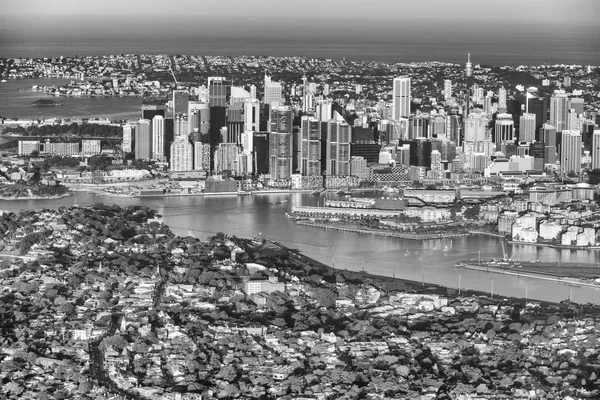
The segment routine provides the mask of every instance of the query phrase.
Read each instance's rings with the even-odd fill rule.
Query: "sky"
[[[296,0],[292,2],[279,0],[4,0],[0,18],[0,44],[10,42],[19,43],[22,48],[33,42],[57,40],[129,41],[155,39],[163,46],[170,41],[190,39],[217,44],[223,41],[276,40],[280,43],[290,42],[391,43],[406,41],[434,46],[438,43],[478,42],[493,45],[497,42],[517,41],[520,37],[528,40],[530,45],[560,37],[573,36],[573,43],[592,40],[600,42],[600,25],[597,21],[600,10],[600,0],[506,0],[489,2],[484,0]],[[595,45],[587,43],[586,52],[595,51]]]

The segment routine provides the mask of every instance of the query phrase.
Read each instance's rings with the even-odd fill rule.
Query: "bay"
[[[600,289],[570,285],[561,283],[455,268],[457,261],[477,258],[480,251],[482,259],[502,257],[501,241],[496,237],[475,236],[423,241],[416,241],[336,231],[296,225],[286,214],[295,205],[317,206],[319,198],[305,193],[279,194],[264,194],[248,196],[137,198],[106,197],[89,193],[77,192],[71,197],[50,200],[0,201],[0,209],[13,212],[25,209],[39,210],[64,206],[97,204],[140,205],[153,208],[163,215],[164,221],[178,235],[189,235],[203,239],[218,232],[250,238],[259,233],[286,246],[299,249],[307,256],[337,268],[359,271],[363,268],[370,273],[432,283],[454,288],[466,288],[494,293],[494,296],[510,296],[558,302],[570,297],[575,302],[600,304]],[[600,263],[600,252],[584,250],[562,250],[518,245],[506,247],[510,257],[519,260],[536,260],[557,262]]]

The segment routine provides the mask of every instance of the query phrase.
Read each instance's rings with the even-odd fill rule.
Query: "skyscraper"
[[[410,115],[409,122],[409,139],[423,139],[431,137],[429,126],[430,118],[429,120],[429,115],[422,114]]]
[[[231,94],[231,82],[223,77],[208,77],[209,103],[209,107],[226,107],[229,101]]]
[[[239,145],[235,143],[219,143],[216,148],[214,153],[214,169],[216,173],[222,173],[226,171],[236,171],[239,169],[238,164],[238,155],[240,151]]]
[[[202,170],[206,171],[210,170],[210,146],[208,143],[204,143],[197,141],[199,142],[194,142],[194,167],[193,165],[194,170]]]
[[[303,176],[316,176],[321,175],[321,134],[320,121],[315,118],[304,116],[301,119],[301,139],[300,150],[301,154],[300,171]]]
[[[269,170],[272,180],[290,179],[292,172],[292,136],[291,132],[270,132],[269,139]]]
[[[283,104],[282,88],[282,84],[280,82],[276,82],[272,81],[271,77],[265,74],[264,81],[264,104],[270,104],[274,103],[278,106]]]
[[[536,115],[532,113],[525,113],[520,116],[519,133],[519,142],[526,142],[530,143],[535,141],[536,123]]]
[[[316,117],[320,122],[325,122],[331,119],[333,115],[333,104],[332,100],[327,99],[325,100],[318,100],[316,104]]]
[[[503,86],[499,88],[499,98],[498,111],[501,113],[506,113],[507,109],[507,92],[506,90]]]
[[[122,128],[123,130],[123,134],[122,149],[124,153],[128,153],[132,152],[132,146],[134,131],[134,126],[130,124],[124,124]]]
[[[165,118],[157,114],[152,121],[152,158],[158,161],[163,161],[166,159],[165,148],[165,139],[166,123]]]
[[[592,149],[591,153],[592,161],[592,169],[600,169],[600,130],[594,130],[592,137]]]
[[[541,136],[544,143],[544,164],[556,164],[556,159],[557,137],[556,128],[552,125],[546,122],[541,129]]]
[[[563,90],[556,90],[552,96],[550,100],[550,123],[556,127],[558,133],[560,133],[567,128],[567,117],[569,104],[569,100],[565,91]]]
[[[190,101],[188,104],[188,130],[194,134],[194,141],[199,141],[202,139],[207,140],[210,129],[210,111],[208,103],[197,101]]]
[[[448,79],[444,80],[444,97],[445,101],[449,101],[452,97],[452,81]]]
[[[293,111],[288,107],[279,107],[277,108],[271,108],[270,115],[269,132],[292,133],[293,121]]]
[[[244,131],[252,131],[256,132],[259,131],[260,121],[260,104],[258,100],[254,99],[248,100],[244,103]]]
[[[146,119],[142,119],[137,122],[137,125],[135,131],[135,158],[138,159],[149,160],[152,156],[152,138],[151,121]]]
[[[180,114],[185,114],[188,112],[188,108],[189,94],[188,90],[173,90],[172,96],[173,96],[172,103],[173,101],[173,116],[175,117]]]
[[[152,120],[156,115],[160,115],[164,117],[166,116],[166,107],[163,105],[142,105],[142,119]]]
[[[495,143],[500,144],[498,143],[514,141],[514,123],[511,114],[503,113],[497,115],[495,126]]]
[[[464,117],[468,117],[470,109],[470,104],[469,104],[471,93],[470,93],[472,82],[472,72],[473,74],[472,64],[470,61],[470,52],[468,55],[467,62],[465,66],[464,74],[466,79],[466,86],[467,90],[466,97],[466,105],[465,110]]]
[[[184,136],[187,138],[190,132],[188,125],[188,122],[187,115],[181,114],[177,114],[179,115],[174,116],[174,137],[175,139],[180,136]]]
[[[176,137],[171,145],[170,154],[171,171],[192,171],[194,166],[193,163],[194,159],[193,156],[193,152],[194,148],[188,137],[182,135]]]
[[[470,142],[474,142],[483,141],[486,139],[486,134],[488,122],[486,115],[479,113],[471,113],[464,121],[464,141]]]
[[[561,172],[565,173],[569,173],[573,172],[579,174],[581,171],[581,152],[582,140],[581,133],[576,131],[562,130],[562,141],[560,155]]]
[[[411,87],[411,78],[407,77],[399,77],[393,79],[393,100],[392,117],[395,121],[402,117],[410,117]]]
[[[567,129],[570,130],[581,131],[581,122],[582,122],[579,116],[574,109],[570,109],[567,115]]]
[[[351,151],[350,147],[351,139],[351,126],[344,122],[334,120],[330,120],[327,124],[326,160],[326,167],[325,171],[326,175],[350,176],[350,165]]]

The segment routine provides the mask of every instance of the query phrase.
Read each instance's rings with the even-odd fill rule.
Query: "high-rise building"
[[[135,158],[137,159],[150,160],[152,157],[152,136],[151,121],[146,119],[142,119],[137,122],[135,130]]]
[[[305,176],[316,176],[321,175],[321,129],[320,122],[318,119],[307,116],[302,116],[301,121],[300,134],[301,138],[300,142],[300,173]]]
[[[467,61],[465,67],[464,73],[466,81],[466,86],[467,90],[466,97],[466,104],[465,108],[464,117],[468,117],[470,110],[470,105],[469,103],[471,95],[470,90],[471,90],[472,82],[472,77],[473,71],[472,64],[470,60],[470,54],[469,52],[467,59]]]
[[[579,174],[581,171],[581,152],[582,140],[581,133],[576,131],[562,130],[562,142],[560,152],[560,168],[562,173],[569,173],[573,172]]]
[[[206,143],[198,142],[194,142],[194,170],[199,170],[210,171],[210,144]]]
[[[194,167],[193,160],[194,162],[193,152],[194,148],[188,137],[183,135],[181,136],[175,137],[170,149],[170,166],[171,171],[192,171]]]
[[[479,113],[471,113],[468,117],[464,119],[464,141],[473,142],[478,142],[486,140],[486,135],[488,120],[485,114]]]
[[[578,114],[583,114],[585,110],[584,109],[584,99],[582,98],[574,98],[576,97],[569,99],[569,109],[573,109]]]
[[[402,117],[406,118],[410,116],[411,90],[411,78],[407,77],[399,77],[393,79],[393,100],[392,117],[394,120],[398,120]]]
[[[223,140],[224,142],[231,143],[240,143],[241,137],[241,133],[244,132],[244,116],[243,112],[245,103],[236,103],[234,104],[230,104],[227,110],[227,120],[226,124],[228,137],[227,140]]]
[[[264,81],[264,104],[270,104],[274,103],[278,106],[283,104],[282,88],[282,84],[280,82],[276,82],[272,81],[271,77],[265,74]]]
[[[256,132],[259,131],[260,121],[260,105],[259,100],[253,99],[245,102],[244,105],[244,131],[252,131]]]
[[[411,115],[409,119],[409,131],[408,135],[409,139],[422,139],[431,137],[429,127],[429,121],[430,123],[429,115],[423,114],[417,114],[415,115]]]
[[[189,94],[188,90],[173,90],[172,96],[173,96],[172,102],[173,104],[173,116],[175,117],[181,114],[185,114],[188,112],[188,108]]]
[[[350,162],[350,175],[359,177],[362,181],[368,179],[369,175],[369,170],[367,165],[367,161],[364,157],[358,156],[352,156]]]
[[[332,100],[327,99],[325,100],[318,100],[316,103],[316,117],[319,121],[323,122],[327,122],[329,120],[333,117],[333,104]]]
[[[189,129],[187,115],[183,114],[179,114],[175,116],[174,117],[174,137],[176,138],[180,136],[183,136],[188,137],[190,131]]]
[[[92,139],[88,140],[83,139],[81,143],[81,152],[82,156],[88,156],[97,155],[101,153],[101,140]]]
[[[132,147],[134,131],[134,126],[130,124],[124,124],[122,128],[123,129],[123,133],[122,150],[124,153],[128,153],[132,152]]]
[[[441,172],[442,170],[441,153],[437,150],[432,150],[431,155],[431,162],[430,166],[431,170]]]
[[[226,107],[229,101],[231,94],[231,82],[223,77],[208,77],[209,103],[209,107]]]
[[[326,175],[333,175],[346,176],[350,175],[350,162],[351,152],[350,145],[352,137],[351,132],[351,126],[344,122],[333,120],[327,121],[326,163],[325,171]]]
[[[445,138],[446,132],[446,118],[442,115],[435,115],[430,121],[430,128],[431,136],[435,138]]]
[[[462,144],[461,131],[461,119],[457,112],[451,110],[451,112],[447,115],[446,120],[446,138],[460,145]]]
[[[287,179],[291,178],[292,172],[292,136],[291,132],[275,132],[271,131],[269,137],[269,171],[272,179],[276,180]]]
[[[165,118],[157,114],[152,121],[152,158],[159,161],[163,161],[166,159],[165,148],[165,144],[166,122]]]
[[[166,107],[163,105],[142,105],[142,119],[146,119],[151,121],[156,115],[160,115],[164,117],[166,116]]]
[[[270,113],[269,132],[287,133],[292,133],[293,121],[293,111],[288,107],[280,107],[276,108],[271,108]]]
[[[581,120],[579,116],[574,109],[570,109],[567,115],[567,130],[577,131],[581,131]]]
[[[515,140],[514,135],[514,122],[511,114],[503,113],[497,115],[495,126],[495,143],[510,142]]]
[[[563,90],[556,90],[552,96],[550,100],[550,123],[556,127],[558,133],[560,133],[567,128],[567,117],[569,104],[569,100],[565,91]]]
[[[535,114],[536,126],[536,141],[543,141],[543,138],[537,135],[541,128],[544,123],[548,122],[548,116],[549,102],[547,96],[542,98],[531,98],[527,99],[529,113]]]
[[[499,88],[499,98],[498,111],[501,113],[506,113],[507,109],[507,92],[506,90],[503,86]]]
[[[269,132],[255,132],[253,136],[253,142],[252,140],[253,149],[253,153],[254,173],[258,175],[269,174],[269,163],[270,159],[269,150]]]
[[[208,103],[197,101],[190,101],[188,104],[188,130],[194,135],[194,141],[200,141],[201,138],[207,139],[210,129],[210,111]]]
[[[557,135],[556,128],[549,123],[545,123],[541,129],[541,136],[544,143],[544,164],[556,164]]]
[[[216,173],[222,173],[226,171],[236,171],[239,169],[238,164],[239,160],[238,155],[240,151],[239,145],[235,143],[219,143],[216,148],[214,158],[214,169]]]
[[[600,169],[600,130],[594,130],[593,135],[591,156],[592,158],[592,169]]]
[[[536,123],[536,115],[532,113],[525,113],[520,116],[519,133],[519,142],[526,142],[530,143],[535,141]]]
[[[448,79],[444,80],[444,97],[445,101],[449,101],[452,97],[452,81]]]
[[[257,100],[257,89],[255,85],[253,84],[251,85],[250,86],[250,92],[251,100]]]

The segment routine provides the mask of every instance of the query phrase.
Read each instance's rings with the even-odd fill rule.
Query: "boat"
[[[286,199],[284,199],[279,202],[281,203],[286,203],[289,201]]]
[[[6,83],[8,81],[6,79],[2,79],[0,82],[2,83]]]

